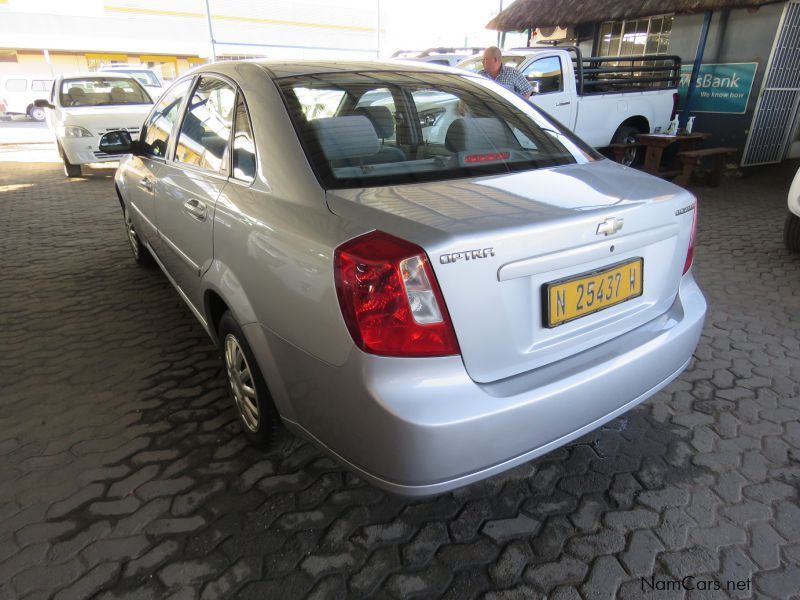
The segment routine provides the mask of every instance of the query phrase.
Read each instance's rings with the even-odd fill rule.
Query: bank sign
[[[691,112],[722,113],[741,114],[745,112],[751,91],[758,63],[745,63],[703,64],[700,68],[694,95]],[[692,65],[682,65],[679,91],[680,95],[679,108],[684,108],[692,70]]]

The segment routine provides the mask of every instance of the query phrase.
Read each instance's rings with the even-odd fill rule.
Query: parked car
[[[411,51],[398,51],[393,54],[391,58],[423,62],[452,67],[467,58],[481,53],[483,48],[474,47],[464,48],[438,47],[428,49],[418,53]]]
[[[127,65],[113,64],[102,67],[98,72],[117,73],[122,73],[127,74],[135,78],[139,83],[143,85],[153,98],[156,99],[162,94],[165,88],[164,83],[157,73],[152,69],[135,65]]]
[[[125,131],[107,133],[100,145],[105,153],[125,153],[114,179],[134,260],[157,263],[221,351],[229,391],[247,437],[268,444],[278,423],[309,439],[374,485],[404,495],[427,497],[498,473],[568,443],[637,405],[673,380],[689,365],[702,328],[707,304],[691,273],[697,200],[683,188],[609,161],[526,102],[483,77],[404,63],[262,61],[205,64],[173,83],[144,122],[138,143]],[[420,113],[448,103],[462,110],[442,138],[429,135],[440,113],[423,120]]]
[[[48,124],[55,137],[59,153],[63,160],[65,174],[69,177],[81,177],[81,164],[111,161],[116,161],[119,157],[102,152],[98,145],[102,136],[109,131],[124,130],[136,137],[146,116],[152,108],[153,101],[148,93],[135,78],[123,73],[87,73],[60,76],[56,78],[49,100],[35,100],[36,107],[51,109],[47,111]]]
[[[784,230],[784,239],[787,249],[793,252],[800,252],[800,168],[798,170],[791,185],[788,197],[788,207],[789,213],[786,218]]]
[[[44,109],[35,106],[35,100],[45,98],[49,96],[54,79],[43,76],[10,76],[0,80],[0,114],[13,115],[25,115],[36,121],[42,121],[46,118]]]
[[[588,143],[597,148],[605,147],[611,144],[636,142],[636,135],[642,133],[655,133],[666,130],[677,109],[680,59],[674,56],[583,57],[577,48],[531,48],[526,58],[517,68],[537,89],[530,101],[550,114]],[[624,164],[631,165],[640,160],[641,148],[632,147],[626,154]],[[631,73],[631,68],[641,69]]]

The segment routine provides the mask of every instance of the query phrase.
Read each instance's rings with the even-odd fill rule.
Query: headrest
[[[394,119],[389,108],[382,106],[365,106],[354,109],[354,114],[362,114],[370,120],[379,138],[384,139],[390,138],[394,135],[395,126]]]
[[[127,99],[127,95],[126,91],[122,88],[118,86],[111,87],[110,94],[109,94],[112,101],[121,101]]]
[[[310,123],[322,150],[329,161],[370,156],[379,151],[380,143],[374,128],[369,119],[364,115],[314,119]]]
[[[85,91],[82,87],[74,86],[69,88],[68,93],[71,97],[74,97],[85,96]]]
[[[491,151],[501,148],[519,148],[520,144],[505,124],[497,118],[487,117],[483,118],[458,118],[449,127],[445,139],[445,146],[453,152],[472,151]]]

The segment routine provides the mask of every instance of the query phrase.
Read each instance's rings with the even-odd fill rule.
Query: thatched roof
[[[559,26],[572,26],[586,23],[637,18],[669,13],[688,14],[714,10],[741,8],[757,8],[763,5],[779,2],[783,0],[578,0],[518,0],[487,24],[487,28],[502,31],[522,31],[529,28]]]

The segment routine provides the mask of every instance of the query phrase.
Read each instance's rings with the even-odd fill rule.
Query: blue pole
[[[713,11],[705,11],[703,24],[699,38],[698,46],[689,85],[686,96],[684,108],[679,117],[679,129],[685,129],[691,110],[698,76],[701,65],[709,30],[711,19]]]

